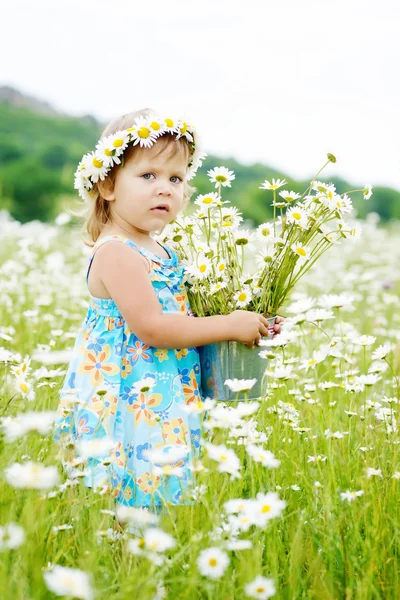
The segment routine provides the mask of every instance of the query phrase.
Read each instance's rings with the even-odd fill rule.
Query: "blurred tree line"
[[[69,202],[72,206],[77,196],[73,187],[73,178],[76,167],[83,154],[93,149],[101,133],[101,125],[91,117],[77,118],[40,114],[25,108],[0,102],[0,207],[8,210],[14,218],[22,222],[38,219],[44,221],[52,220]],[[208,180],[207,171],[221,165],[233,170],[236,176],[231,188],[224,188],[223,198],[230,201],[243,213],[243,217],[252,221],[256,225],[272,217],[272,194],[257,188],[265,179],[284,178],[288,181],[284,188],[302,193],[311,182],[293,180],[286,174],[259,163],[248,166],[231,159],[208,156],[192,183],[196,189],[195,195],[210,192],[213,188]],[[377,212],[383,220],[400,219],[400,192],[386,187],[374,187],[374,194],[368,202],[363,201],[361,194],[351,196],[358,216],[362,218],[369,212]],[[340,193],[357,187],[339,178],[330,178]],[[316,170],[322,165],[316,165]]]

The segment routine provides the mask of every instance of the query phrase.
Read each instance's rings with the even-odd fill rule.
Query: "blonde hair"
[[[89,246],[93,246],[100,235],[104,227],[110,220],[111,215],[110,204],[102,195],[100,189],[104,183],[100,181],[100,187],[96,182],[90,192],[91,198],[83,201],[84,205],[81,210],[74,211],[70,211],[70,213],[83,219],[82,232],[89,235],[89,240],[84,238],[84,243]],[[148,117],[155,112],[150,109],[146,108],[141,110],[128,113],[114,120],[106,127],[101,136],[101,138],[111,135],[121,130],[124,130],[132,126],[134,119],[140,116]],[[187,163],[189,160],[189,147],[186,138],[182,136],[178,141],[173,134],[165,134],[157,140],[158,156],[169,146],[172,157],[183,149],[187,151]],[[195,190],[185,179],[184,186],[184,200],[182,209],[186,206]],[[129,146],[124,153],[124,162],[126,162],[135,155],[140,146]],[[117,172],[121,167],[121,165],[114,165],[106,178],[114,184]]]

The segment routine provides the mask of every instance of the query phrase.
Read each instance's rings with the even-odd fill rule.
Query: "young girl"
[[[174,250],[158,243],[152,236],[173,220],[184,207],[193,191],[187,183],[194,175],[202,159],[194,129],[183,122],[160,118],[147,109],[126,115],[108,125],[93,153],[85,155],[77,169],[75,186],[88,205],[85,225],[93,247],[87,271],[90,304],[78,336],[62,390],[54,438],[66,448],[71,447],[71,437],[84,461],[86,486],[110,491],[118,503],[130,506],[191,503],[184,493],[191,481],[193,458],[199,454],[201,417],[184,409],[193,402],[201,402],[198,346],[226,340],[236,340],[252,346],[268,333],[268,321],[260,315],[240,309],[227,316],[195,318],[191,315],[184,285],[184,271]]]

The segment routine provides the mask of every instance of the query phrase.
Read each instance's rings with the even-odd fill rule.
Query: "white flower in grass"
[[[254,546],[250,540],[240,539],[235,539],[227,542],[226,547],[228,550],[233,551],[245,550],[246,549],[250,549]]]
[[[215,187],[217,187],[221,184],[224,187],[231,187],[231,181],[236,178],[234,172],[230,170],[225,167],[221,166],[222,167],[216,167],[212,170],[207,171],[211,183],[215,183]]]
[[[240,402],[237,407],[233,409],[235,413],[241,417],[248,416],[249,416],[256,413],[259,409],[259,403],[255,401],[252,402]]]
[[[42,464],[29,461],[23,464],[15,463],[5,469],[5,476],[8,483],[14,487],[18,488],[33,489],[47,489],[53,487],[59,483],[59,476],[57,467],[53,466],[46,467]]]
[[[21,375],[16,377],[15,383],[15,387],[18,393],[31,402],[35,399],[35,391],[32,386],[31,382],[23,376]]]
[[[286,216],[289,223],[293,223],[297,225],[303,229],[307,229],[308,219],[308,214],[306,210],[299,206],[295,206],[287,210]]]
[[[261,447],[257,446],[253,444],[247,444],[246,447],[247,451],[254,461],[259,462],[264,466],[270,468],[270,469],[279,467],[280,463],[280,460],[276,459],[272,452]]]
[[[274,238],[274,227],[272,223],[267,222],[262,224],[257,227],[256,234],[257,238],[263,241],[264,241],[269,238],[275,239]]]
[[[94,597],[91,583],[91,579],[89,575],[81,570],[55,565],[50,571],[42,573],[48,589],[58,596],[68,596],[84,600],[90,600]]]
[[[245,587],[245,592],[248,597],[255,598],[261,600],[266,600],[270,598],[276,594],[276,590],[274,582],[272,579],[261,576],[257,576],[252,582],[248,583]]]
[[[236,378],[232,380],[228,379],[223,383],[228,386],[231,391],[236,392],[246,392],[252,389],[256,382],[257,382],[257,378],[251,379],[245,380],[247,379],[238,379]]]
[[[334,314],[331,310],[319,309],[312,309],[306,313],[306,320],[310,322],[314,322],[316,323],[321,322],[325,320],[335,319],[335,315]]]
[[[183,444],[181,445],[174,445],[170,444],[160,448],[153,448],[149,450],[144,450],[143,453],[146,457],[152,464],[163,465],[171,465],[180,460],[185,458],[188,454],[190,450],[188,446]]]
[[[36,430],[43,435],[47,435],[50,431],[54,421],[57,417],[57,411],[26,411],[28,412],[18,414],[15,418],[1,419],[0,417],[0,426],[3,431],[7,442],[12,442],[22,437],[31,431]]]
[[[8,549],[15,549],[22,545],[25,540],[25,533],[22,527],[15,523],[11,522],[3,526],[5,527],[0,526],[0,551],[4,551]]]
[[[372,336],[364,335],[359,336],[361,337],[355,338],[353,339],[353,343],[357,345],[364,346],[369,346],[374,344],[376,340],[376,337]]]
[[[327,310],[334,308],[341,308],[351,306],[354,299],[353,297],[346,293],[338,294],[322,295],[318,300],[318,305]]]
[[[357,382],[359,382],[364,385],[368,387],[368,386],[372,386],[382,379],[381,377],[380,377],[376,374],[369,374],[365,375],[363,374],[357,378]]]
[[[124,522],[128,522],[134,525],[147,527],[146,526],[150,525],[154,525],[158,523],[159,517],[148,510],[144,508],[138,507],[132,507],[121,505],[117,505],[116,512],[118,519]]]
[[[198,569],[203,576],[213,579],[219,579],[225,573],[230,561],[228,555],[217,547],[211,547],[201,551],[197,560]]]
[[[286,502],[280,499],[276,492],[269,492],[266,494],[259,492],[256,497],[256,499],[250,499],[246,504],[243,513],[249,517],[255,525],[264,528],[269,520],[281,516],[283,510],[286,506]]]
[[[294,202],[292,201],[296,200],[301,197],[301,195],[293,191],[288,192],[287,190],[282,190],[284,191],[279,192],[279,196],[283,198],[287,203]]]
[[[133,389],[134,393],[139,394],[140,392],[145,393],[151,390],[154,386],[156,382],[155,378],[153,377],[146,377],[135,383],[133,385]]]
[[[326,356],[326,354],[320,351],[314,351],[312,357],[309,358],[300,362],[302,363],[299,365],[299,369],[308,371],[310,369],[308,368],[313,368],[318,364],[325,360]]]
[[[392,478],[400,480],[400,471],[398,471],[396,472],[392,475]]]
[[[240,461],[239,459],[233,450],[229,449],[224,445],[216,445],[206,442],[204,445],[210,459],[215,460],[218,464],[218,471],[222,472],[226,472],[237,478],[241,477],[239,470],[241,467]]]
[[[287,183],[287,181],[278,179],[276,180],[273,178],[271,182],[267,180],[264,181],[259,188],[259,189],[270,190],[275,190],[281,187]]]
[[[248,501],[247,499],[243,499],[239,498],[240,499],[233,499],[229,500],[224,503],[224,507],[225,511],[229,514],[232,514],[242,512],[245,508],[246,504]]]
[[[327,459],[327,457],[323,455],[318,455],[314,456],[308,456],[308,463],[313,462],[317,463],[320,462],[325,462]]]
[[[200,414],[204,412],[208,411],[214,408],[216,404],[216,401],[209,398],[207,398],[203,401],[195,402],[191,402],[190,404],[181,406],[183,411],[192,414]]]
[[[306,262],[310,257],[310,252],[308,248],[303,246],[302,242],[298,242],[293,244],[292,244],[291,248],[293,252],[299,256],[298,263],[300,265]]]
[[[293,370],[293,367],[289,365],[285,366],[281,365],[282,366],[278,366],[272,371],[268,370],[266,372],[268,376],[274,379],[285,381],[291,378]]]
[[[382,474],[381,469],[370,468],[366,468],[366,473],[368,478],[370,478],[373,476],[377,476],[382,478]]]
[[[372,195],[372,189],[373,189],[371,185],[367,184],[364,189],[363,192],[363,198],[366,200],[370,199],[370,198]]]
[[[144,534],[144,547],[148,550],[154,552],[164,552],[175,547],[176,541],[173,537],[163,531],[162,529],[153,527],[147,529]]]
[[[364,494],[364,491],[362,490],[351,492],[353,491],[348,490],[345,492],[341,492],[340,494],[342,501],[346,500],[349,502],[353,501],[355,498]]]
[[[199,206],[201,210],[208,212],[211,208],[221,205],[221,198],[216,192],[212,192],[204,195],[199,195],[196,199],[194,203]]]
[[[237,292],[234,297],[235,302],[237,307],[242,308],[246,307],[252,299],[253,295],[250,289],[250,288],[246,287],[243,287],[241,291]]]
[[[97,457],[108,456],[112,451],[116,445],[116,443],[114,440],[107,438],[96,438],[94,439],[81,439],[77,441],[76,446],[79,454],[81,458],[86,459],[92,457]]]
[[[385,359],[388,354],[390,353],[391,349],[391,345],[389,344],[383,344],[385,345],[381,345],[377,348],[375,350],[372,355],[373,360],[374,359],[381,360]]]

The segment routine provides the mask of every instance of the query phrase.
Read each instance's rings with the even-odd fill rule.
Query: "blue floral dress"
[[[190,495],[185,493],[193,477],[193,458],[200,456],[201,415],[183,410],[185,406],[203,401],[200,391],[200,362],[197,348],[175,349],[159,349],[146,345],[129,328],[113,299],[101,299],[90,295],[90,303],[82,326],[78,333],[72,356],[61,392],[54,437],[57,443],[72,436],[74,441],[99,439],[104,438],[115,442],[113,451],[102,456],[88,456],[84,465],[86,470],[85,483],[88,487],[106,486],[118,503],[130,506],[146,506],[168,502],[174,504],[191,504]],[[111,240],[117,240],[128,245],[148,261],[151,283],[164,312],[191,315],[184,284],[184,271],[175,252],[165,247],[170,258],[162,258],[122,236],[112,235],[99,240],[95,245],[89,263],[86,281],[94,254],[99,247]],[[189,448],[189,453],[166,467],[163,460],[158,466],[146,456],[146,450],[168,451],[179,446]],[[134,385],[144,378],[150,378],[150,390],[141,391]],[[177,474],[165,474],[168,469]]]

